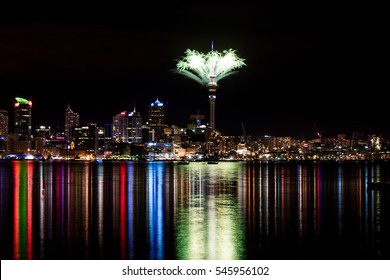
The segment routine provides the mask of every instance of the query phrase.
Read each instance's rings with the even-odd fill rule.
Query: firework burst
[[[187,49],[183,58],[179,60],[176,66],[176,72],[184,75],[187,77],[192,79],[202,85],[207,86],[209,92],[210,112],[210,127],[215,130],[215,109],[216,95],[215,93],[218,86],[218,81],[231,75],[236,72],[235,70],[246,65],[243,59],[238,57],[233,49],[224,50],[222,53],[214,50],[212,41],[211,51],[206,54],[193,50]]]
[[[183,58],[179,60],[176,66],[177,67],[176,71],[181,74],[185,75],[186,77],[190,78],[203,85],[210,85],[210,82],[217,87],[218,81],[236,72],[235,70],[244,66],[245,66],[244,59],[238,57],[233,49],[225,50],[221,52],[215,51],[212,46],[212,51],[205,54],[195,50],[187,49]]]

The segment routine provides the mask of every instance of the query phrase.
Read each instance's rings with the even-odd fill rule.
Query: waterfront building
[[[8,131],[9,121],[8,111],[4,110],[0,110],[0,154],[5,153],[8,151],[7,145],[8,137],[9,129]]]
[[[79,150],[84,150],[86,155],[93,155],[93,156],[97,155],[98,149],[98,129],[97,124],[93,123],[91,123],[84,126],[77,126],[73,127],[74,147],[74,149]]]
[[[51,131],[50,126],[40,126],[35,129],[35,139],[34,137],[35,143],[35,152],[38,154],[43,154],[44,152],[44,148],[46,145],[46,141],[49,140],[50,142]]]
[[[106,136],[106,131],[105,127],[97,127],[98,148],[98,152],[97,155],[99,156],[103,156],[105,152],[106,154],[108,143],[111,142],[111,139],[107,139]]]
[[[14,104],[14,131],[17,135],[18,136],[18,140],[22,140],[31,141],[32,135],[31,131],[32,129],[31,125],[32,113],[32,102],[33,101],[22,98],[16,97],[16,101]]]
[[[273,138],[274,144],[274,149],[283,150],[288,150],[292,145],[292,137],[275,137]]]
[[[8,145],[10,152],[22,153],[26,153],[30,152],[31,148],[32,134],[32,101],[19,97],[15,97],[16,102],[14,104],[14,122],[13,133],[9,134]]]
[[[112,132],[112,139],[113,143],[127,143],[129,142],[128,129],[129,123],[129,119],[127,111],[122,111],[122,112],[114,116],[113,115]]]
[[[134,143],[142,143],[142,118],[140,113],[136,111],[135,107],[132,113],[131,111],[128,115],[129,123],[128,128],[128,132],[129,142]]]
[[[72,127],[77,126],[79,126],[79,114],[73,111],[70,107],[70,105],[69,104],[65,112],[65,134],[66,140],[70,143],[73,139],[72,131]]]
[[[157,99],[156,100],[156,101],[151,103],[149,106],[148,111],[148,124],[149,128],[152,132],[152,139],[150,139],[151,142],[155,142],[162,143],[166,142],[166,138],[164,133],[164,129],[168,126],[165,122],[166,112],[164,104]]]

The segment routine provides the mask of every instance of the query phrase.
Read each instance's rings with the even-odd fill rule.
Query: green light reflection
[[[189,170],[187,174],[178,174],[180,188],[178,200],[178,205],[176,233],[176,249],[177,259],[183,259],[187,260],[202,259],[210,260],[221,259],[230,260],[239,259],[243,259],[245,254],[245,239],[244,226],[242,222],[242,214],[238,205],[237,190],[237,181],[232,178],[236,178],[237,169],[225,168],[221,167],[218,171],[200,167],[199,169]],[[211,172],[214,176],[225,177],[225,181],[216,185],[210,185],[210,182],[215,180],[206,174]],[[204,183],[202,177],[211,179]]]

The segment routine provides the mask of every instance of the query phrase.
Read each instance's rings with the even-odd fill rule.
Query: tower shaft
[[[210,78],[209,82],[207,86],[209,93],[210,111],[210,126],[214,131],[215,127],[215,110],[216,94],[216,90],[218,86],[215,80],[215,76],[213,75],[212,75],[208,78]]]
[[[215,129],[215,109],[216,95],[214,93],[209,95],[210,109],[210,127],[213,129]]]

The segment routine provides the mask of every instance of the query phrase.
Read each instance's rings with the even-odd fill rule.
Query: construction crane
[[[313,122],[314,127],[316,132],[316,134],[320,139],[322,136],[322,132],[319,131],[315,123]]]
[[[242,130],[244,139],[245,137],[246,139],[246,134],[243,122],[241,122]]]
[[[245,143],[246,139],[246,134],[244,124],[245,123],[241,122],[242,132],[241,141],[244,141]]]

